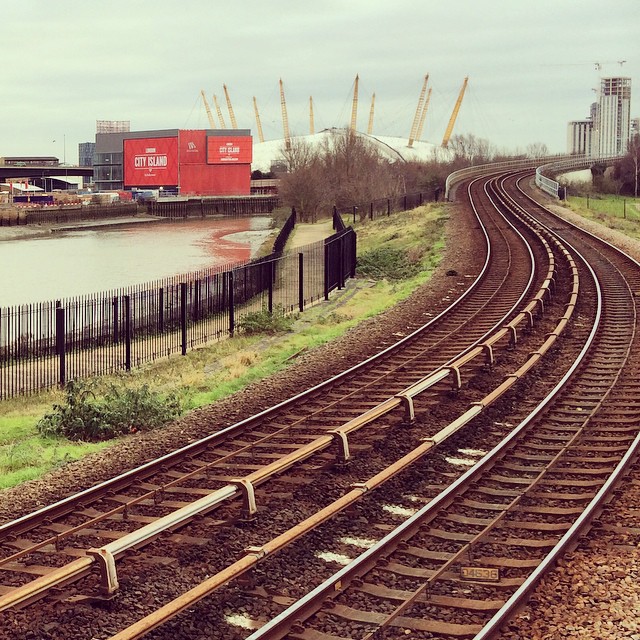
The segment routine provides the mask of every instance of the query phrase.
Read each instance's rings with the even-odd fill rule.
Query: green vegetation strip
[[[345,289],[333,293],[329,302],[320,303],[284,320],[278,312],[271,319],[262,312],[245,319],[244,330],[234,337],[191,352],[187,356],[168,359],[130,373],[107,377],[92,381],[78,390],[79,395],[90,394],[91,401],[78,402],[61,390],[0,402],[0,488],[6,488],[40,476],[52,469],[101,449],[118,440],[103,441],[110,426],[100,423],[105,400],[116,396],[134,406],[141,395],[153,405],[168,399],[171,405],[178,402],[182,413],[215,402],[283,369],[295,360],[297,355],[337,338],[363,320],[381,313],[407,297],[420,285],[428,280],[442,257],[445,223],[448,217],[447,204],[430,204],[411,211],[394,214],[388,218],[355,224],[358,240],[358,278],[348,281]],[[136,413],[130,424],[119,410],[115,434],[148,429]],[[87,438],[97,433],[96,442],[75,441],[55,433],[74,434]],[[87,433],[85,422],[73,422],[91,415],[92,427]]]
[[[569,209],[587,219],[595,221],[609,228],[617,230],[634,239],[640,239],[640,199],[611,195],[592,195],[588,196],[569,196],[565,204]]]

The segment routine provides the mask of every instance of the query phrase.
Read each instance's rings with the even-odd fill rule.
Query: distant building
[[[616,77],[600,78],[600,86],[598,92],[598,101],[591,105],[590,116],[583,120],[572,121],[568,123],[567,146],[567,152],[571,154],[585,154],[589,156],[608,156],[623,155],[626,151],[633,130],[638,131],[638,118],[632,120],[630,116],[631,92],[631,78]]]
[[[572,121],[568,123],[567,144],[567,153],[572,154],[585,155],[592,156],[593,120],[589,118],[584,120]]]
[[[166,194],[210,196],[227,196],[250,195],[251,164],[252,158],[252,138],[248,129],[226,130],[187,130],[171,129],[165,130],[103,133],[97,132],[93,164],[95,185],[98,190],[158,190]]]
[[[130,121],[96,120],[96,133],[115,133],[130,132]]]
[[[78,148],[79,166],[84,167],[89,167],[93,166],[93,157],[95,150],[95,142],[85,142],[79,144]]]
[[[601,156],[621,155],[626,153],[631,131],[630,105],[631,101],[631,78],[625,77],[611,77],[607,78],[601,78],[596,112],[594,122],[594,152]]]

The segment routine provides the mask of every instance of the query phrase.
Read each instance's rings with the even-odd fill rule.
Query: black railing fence
[[[356,221],[373,220],[382,217],[391,215],[391,213],[410,210],[422,205],[427,199],[424,193],[419,193],[405,194],[396,196],[389,198],[382,198],[369,202],[352,205],[345,207],[334,207],[334,229],[336,229],[335,222],[336,214],[355,223]]]
[[[344,285],[346,279],[354,275],[356,235],[352,228],[346,228],[325,240],[299,248],[289,253],[275,252],[268,256],[245,263],[219,267],[107,292],[40,303],[0,308],[0,400],[64,384],[70,380],[127,370],[175,354],[185,355],[188,351],[206,343],[233,334],[245,315],[253,311],[282,309],[286,312],[299,311]],[[290,226],[296,223],[292,212]]]
[[[263,213],[271,213],[279,204],[279,198],[275,196],[252,196],[250,197],[200,198],[178,199],[164,199],[152,200],[147,203],[148,213],[159,217],[172,218],[203,217],[213,215],[253,215]]]

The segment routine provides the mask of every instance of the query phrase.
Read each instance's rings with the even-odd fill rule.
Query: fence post
[[[623,218],[627,219],[626,218],[626,199],[623,199]]]
[[[339,245],[338,270],[339,268],[338,277],[338,289],[343,289],[345,281],[344,274],[344,236],[341,236],[338,241]]]
[[[405,194],[403,198],[403,210],[406,211],[407,209],[407,195]]]
[[[268,284],[268,311],[271,315],[273,313],[273,309],[274,277],[275,272],[273,260],[269,260],[267,264],[268,266],[267,273],[269,281]]]
[[[124,298],[125,314],[125,369],[130,372],[131,369],[131,315],[130,296],[125,294]]]
[[[586,200],[586,204],[588,210],[590,207],[590,201],[589,196],[587,193]]]
[[[65,338],[65,311],[63,307],[57,305],[56,310],[56,352],[59,357],[59,385],[62,389],[66,383],[66,361]]]
[[[228,271],[228,290],[229,312],[229,332],[230,336],[234,336],[235,324],[234,301],[234,281],[233,270]]]
[[[351,266],[351,270],[350,274],[353,279],[356,275],[357,251],[357,234],[352,230],[350,235],[352,239],[352,245]]]
[[[370,203],[369,212],[369,219],[372,220],[374,219],[374,209],[373,202]],[[355,220],[354,221],[355,223]]]
[[[187,352],[187,284],[183,281],[180,285],[180,305],[181,327],[181,353],[184,357]]]
[[[390,199],[387,199],[387,216],[390,216],[391,210],[391,206]]]
[[[198,321],[200,316],[200,305],[201,281],[198,279],[196,279],[193,284],[194,288],[193,303],[193,309],[192,313],[194,321]]]
[[[422,206],[423,202],[423,195],[421,191],[419,194],[419,206]]]
[[[324,299],[328,301],[329,299],[329,246],[325,239],[324,250]]]
[[[300,312],[304,311],[304,255],[301,251],[298,255],[298,287],[299,309]]]
[[[160,286],[158,293],[158,304],[159,308],[158,313],[158,329],[161,334],[164,330],[164,288]]]
[[[57,309],[61,308],[61,302],[62,301],[58,300],[55,303],[55,308],[56,310],[54,316],[54,322],[57,322]],[[58,355],[59,353],[57,340],[57,336],[56,334],[55,350],[55,354]]]
[[[332,228],[335,232],[336,228],[336,222],[337,212],[337,208],[334,204],[333,209],[332,224]]]
[[[114,296],[112,301],[113,311],[113,340],[114,344],[118,344],[119,340],[119,310],[118,297]]]

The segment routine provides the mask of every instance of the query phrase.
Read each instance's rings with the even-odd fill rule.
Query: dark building
[[[78,148],[79,166],[84,167],[89,167],[93,166],[93,157],[95,150],[95,146],[96,146],[94,142],[84,142],[79,144]]]

